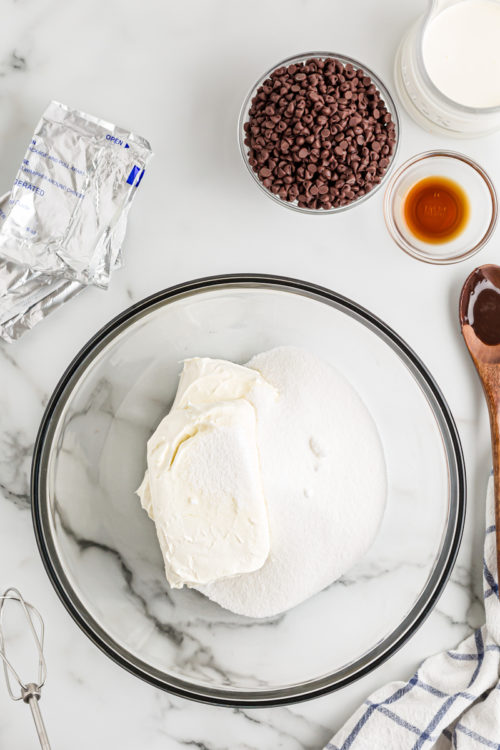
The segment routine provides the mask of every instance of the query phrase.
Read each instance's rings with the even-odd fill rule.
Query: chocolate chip
[[[395,126],[378,90],[369,77],[360,69],[331,58],[311,59],[275,70],[256,92],[249,111],[249,120],[244,124],[245,144],[248,148],[248,163],[266,188],[283,200],[297,202],[300,207],[320,210],[346,205],[364,195],[380,182],[388,166],[396,144]]]

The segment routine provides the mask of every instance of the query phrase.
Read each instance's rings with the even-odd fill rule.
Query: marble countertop
[[[274,62],[296,52],[327,48],[362,60],[393,88],[392,66],[396,48],[406,29],[424,8],[423,0],[342,3],[330,0],[255,0],[250,4],[232,0],[168,2],[119,0],[75,2],[59,0],[3,0],[0,34],[0,121],[1,193],[8,190],[37,119],[52,98],[130,128],[149,139],[156,153],[132,210],[124,251],[125,267],[114,275],[109,291],[87,290],[17,343],[0,346],[0,589],[14,584],[42,611],[47,627],[46,655],[49,673],[42,704],[53,747],[170,750],[191,747],[203,750],[319,750],[368,693],[388,680],[408,678],[425,655],[454,645],[482,621],[481,576],[484,494],[490,462],[487,414],[477,378],[460,337],[457,319],[458,294],[465,277],[477,264],[497,261],[497,234],[477,257],[460,264],[441,267],[422,264],[406,256],[393,243],[384,227],[381,192],[353,211],[317,219],[281,209],[257,190],[241,163],[236,140],[236,123],[240,103],[253,81]],[[205,275],[248,271],[282,274],[320,283],[356,300],[394,327],[426,362],[449,402],[461,433],[468,473],[469,505],[462,547],[452,577],[431,616],[414,636],[392,659],[363,679],[339,693],[288,708],[252,710],[216,708],[178,699],[154,689],[122,670],[92,645],[68,616],[49,583],[36,548],[29,509],[29,467],[37,427],[50,394],[64,368],[89,337],[110,318],[144,296],[181,281]],[[420,151],[441,147],[460,150],[478,160],[500,186],[499,136],[458,142],[424,132],[402,112],[402,140],[398,162]],[[37,746],[28,709],[12,703],[0,688],[0,748],[28,750]]]

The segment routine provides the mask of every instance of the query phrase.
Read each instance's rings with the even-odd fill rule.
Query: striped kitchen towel
[[[476,631],[455,649],[427,658],[408,683],[394,682],[373,693],[327,745],[324,750],[483,750],[489,748],[500,750],[500,608],[496,562],[493,477],[488,484],[483,576],[486,624]]]

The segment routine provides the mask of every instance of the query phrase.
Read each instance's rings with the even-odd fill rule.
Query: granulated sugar
[[[365,553],[376,535],[385,508],[386,484],[384,457],[378,433],[369,412],[352,386],[334,369],[307,351],[291,347],[281,347],[255,356],[247,365],[259,371],[278,391],[280,396],[275,403],[260,406],[256,400],[258,441],[265,495],[268,505],[271,540],[270,556],[260,570],[199,587],[201,592],[225,608],[239,614],[259,618],[275,615],[293,607],[324,588],[341,576]]]

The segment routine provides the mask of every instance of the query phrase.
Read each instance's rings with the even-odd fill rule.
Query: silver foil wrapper
[[[11,343],[57,308],[64,302],[82,290],[86,287],[78,282],[56,277],[33,270],[27,266],[16,263],[0,255],[0,338],[7,342]],[[10,192],[0,198],[0,226],[4,220],[10,197]]]
[[[122,243],[125,233],[129,208],[152,152],[146,140],[109,123],[52,101],[39,122],[15,180],[11,193],[0,199],[0,338],[11,342],[89,284],[107,288],[112,270],[120,264]]]

